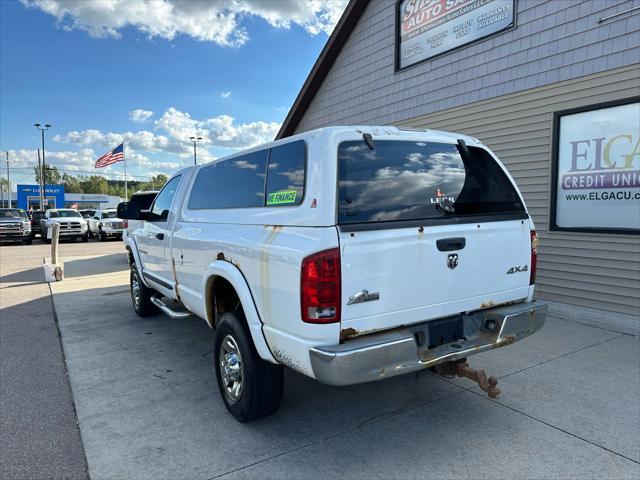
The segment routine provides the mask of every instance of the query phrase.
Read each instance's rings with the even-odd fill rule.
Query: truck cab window
[[[174,196],[179,184],[181,176],[176,176],[168,182],[157,196],[151,210],[149,220],[152,221],[166,221],[168,216],[169,212]]]

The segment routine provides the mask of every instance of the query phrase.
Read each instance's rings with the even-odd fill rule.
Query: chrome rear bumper
[[[442,363],[461,359],[488,350],[512,344],[540,330],[545,323],[547,310],[547,303],[539,301],[511,305],[475,312],[462,316],[464,328],[464,339],[430,348],[419,344],[420,332],[427,328],[429,322],[397,329],[391,331],[357,337],[342,344],[331,346],[315,347],[310,349],[310,359],[315,378],[320,382],[331,385],[348,385],[377,380],[423,369]]]

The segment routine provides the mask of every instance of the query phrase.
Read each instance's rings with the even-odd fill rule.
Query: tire
[[[89,237],[87,232],[87,234],[86,234],[81,237],[81,241],[84,243],[88,242]]]
[[[31,245],[33,241],[34,240],[30,237],[24,240],[23,241],[24,244],[27,245]]]
[[[51,244],[52,243],[52,239],[50,239],[46,238],[45,240],[47,244]]]
[[[130,271],[130,292],[134,310],[139,317],[146,317],[156,313],[158,308],[152,303],[150,299],[156,292],[152,289],[144,285],[140,279],[140,275],[135,264],[132,264]]]
[[[107,236],[100,228],[99,233],[99,240],[102,242],[107,240]]]
[[[216,375],[221,396],[229,412],[240,422],[249,422],[274,413],[279,407],[282,401],[284,386],[284,368],[280,365],[275,365],[261,359],[253,344],[249,330],[243,312],[239,309],[235,311],[223,314],[216,328],[214,343],[214,362]]]

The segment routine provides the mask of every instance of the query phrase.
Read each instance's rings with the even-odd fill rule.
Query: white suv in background
[[[96,210],[93,216],[88,219],[89,231],[90,236],[98,236],[101,242],[107,240],[109,237],[122,238],[123,232],[123,220],[117,217],[117,209],[104,209],[102,210]]]
[[[195,314],[215,328],[214,365],[221,395],[229,411],[240,421],[249,421],[275,412],[283,395],[283,366],[331,385],[347,385],[377,380],[432,367],[444,375],[459,375],[474,379],[491,397],[498,395],[497,380],[467,366],[466,358],[483,351],[512,344],[540,330],[546,319],[546,304],[533,300],[538,239],[530,216],[512,177],[494,154],[473,137],[437,131],[405,131],[392,127],[328,127],[296,135],[206,164],[181,170],[168,181],[147,213],[121,203],[120,216],[145,221],[127,239],[131,269],[130,282],[134,310],[143,317],[159,309],[176,319]]]

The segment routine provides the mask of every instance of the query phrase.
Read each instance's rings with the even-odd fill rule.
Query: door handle
[[[164,233],[157,233],[155,236],[155,238],[159,240],[163,240],[164,238]]]
[[[454,237],[452,238],[440,239],[436,241],[436,245],[439,251],[451,251],[464,249],[466,244],[466,239],[463,237]]]

